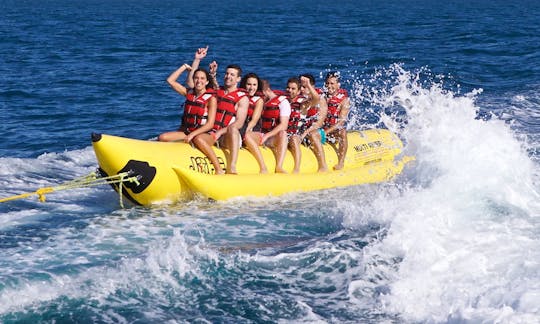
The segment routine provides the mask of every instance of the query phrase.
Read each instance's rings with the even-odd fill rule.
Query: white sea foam
[[[460,96],[445,90],[435,83],[427,87],[419,82],[419,77],[395,65],[392,71],[398,75],[389,91],[375,95],[369,100],[384,107],[400,106],[407,111],[407,123],[403,130],[396,129],[406,140],[408,153],[416,155],[414,184],[399,194],[388,192],[373,200],[369,208],[372,220],[388,224],[388,230],[383,239],[365,249],[366,277],[352,284],[351,296],[359,296],[361,290],[387,287],[379,298],[383,309],[397,314],[406,320],[415,321],[444,322],[450,320],[477,322],[527,322],[540,319],[540,308],[532,301],[539,295],[540,269],[540,187],[537,179],[538,165],[531,161],[526,151],[526,145],[505,122],[495,119],[484,121],[475,119],[477,108],[475,101],[481,90]],[[349,226],[366,222],[365,210],[357,219],[353,210],[344,220]],[[391,129],[396,123],[386,122]]]
[[[96,161],[92,148],[88,147],[85,149],[60,153],[45,153],[36,158],[14,158],[8,157],[0,158],[0,197],[5,197],[26,192],[32,192],[41,187],[50,186],[54,186],[65,181],[69,181],[78,177],[84,176],[96,170]]]
[[[17,269],[13,269],[17,276],[3,287],[0,294],[0,314],[19,311],[40,305],[45,305],[59,298],[82,299],[100,304],[118,303],[127,305],[138,302],[129,298],[125,299],[114,297],[118,294],[143,294],[158,300],[165,298],[171,293],[180,293],[183,289],[181,282],[186,277],[202,276],[199,270],[199,261],[214,262],[215,254],[200,247],[205,243],[188,244],[180,230],[174,229],[172,235],[143,245],[133,245],[138,241],[143,242],[150,237],[145,231],[150,223],[132,222],[127,221],[122,223],[108,222],[109,226],[104,227],[97,224],[87,228],[84,234],[76,233],[73,229],[57,234],[58,241],[51,245],[59,245],[54,248],[29,249],[16,255],[9,256],[9,261],[14,265],[18,263]],[[118,256],[118,262],[99,265],[102,258],[108,259],[114,251]],[[57,267],[66,267],[70,273],[58,274]],[[107,315],[121,320],[121,315],[113,313]],[[149,231],[163,230],[163,226],[157,226]],[[41,268],[39,277],[35,274],[37,270]],[[153,318],[149,309],[147,316]],[[80,241],[73,240],[77,235]]]

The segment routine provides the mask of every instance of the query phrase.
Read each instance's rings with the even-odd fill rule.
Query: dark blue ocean
[[[202,65],[218,60],[221,74],[227,64],[235,63],[269,80],[274,88],[283,88],[288,77],[308,72],[314,74],[320,87],[326,71],[339,70],[352,101],[349,129],[390,128],[405,142],[405,152],[418,158],[401,176],[387,183],[268,198],[213,202],[202,199],[148,207],[120,205],[119,197],[108,185],[55,192],[43,204],[34,197],[0,203],[0,323],[540,323],[540,1],[459,0],[349,1],[229,1],[191,2],[167,0],[0,0],[0,199],[54,185],[94,172],[97,166],[89,134],[96,132],[149,140],[179,126],[182,100],[164,81],[182,63],[190,63],[197,48],[209,45],[209,53]]]

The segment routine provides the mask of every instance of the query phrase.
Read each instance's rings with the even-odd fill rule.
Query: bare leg
[[[225,174],[212,147],[214,143],[214,139],[211,135],[207,133],[203,133],[196,136],[193,140],[194,145],[208,157],[214,167],[216,174]]]
[[[281,167],[279,167],[278,162],[280,158],[280,155],[279,150],[277,146],[276,141],[274,137],[267,139],[266,146],[269,147],[271,149],[275,159],[276,160],[274,173],[288,173]]]
[[[300,169],[301,156],[300,143],[300,138],[298,135],[294,135],[289,138],[288,146],[293,156],[294,162],[294,166],[293,173],[299,173]]]
[[[261,133],[257,132],[247,132],[245,138],[245,143],[246,147],[251,153],[254,156],[258,163],[260,168],[260,173],[268,173],[267,167],[266,166],[261,152],[259,146],[260,139]]]
[[[187,135],[183,132],[179,131],[173,131],[171,132],[166,132],[159,135],[158,140],[159,141],[165,142],[178,141],[184,140]]]
[[[225,136],[225,147],[230,150],[226,174],[237,174],[236,166],[237,162],[240,143],[240,134],[238,130],[234,127],[229,127]]]
[[[276,164],[275,173],[286,173],[286,172],[283,168],[283,164],[285,156],[287,149],[287,134],[285,131],[281,131],[274,137],[275,150]]]
[[[346,153],[348,148],[348,144],[347,133],[345,129],[341,129],[337,131],[337,136],[338,144],[339,144],[337,152],[338,158],[338,163],[334,166],[334,170],[341,170],[344,166],[344,162]]]
[[[318,172],[324,172],[328,171],[328,168],[326,163],[325,154],[321,141],[321,136],[319,132],[319,130],[315,130],[311,132],[308,135],[311,142],[311,147],[317,159],[319,168],[318,167]]]

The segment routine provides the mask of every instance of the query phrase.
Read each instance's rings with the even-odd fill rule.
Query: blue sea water
[[[339,70],[353,103],[349,129],[384,127],[394,131],[406,142],[405,151],[416,156],[417,162],[392,182],[262,199],[238,199],[216,203],[201,199],[147,208],[129,205],[121,209],[117,194],[108,186],[50,193],[42,204],[35,197],[0,204],[0,322],[7,323],[457,323],[538,323],[540,319],[540,88],[540,4],[536,1],[326,1],[270,2],[246,1],[212,2],[97,0],[0,0],[0,198],[59,184],[92,172],[98,167],[89,140],[92,131],[149,140],[179,125],[181,99],[164,83],[167,76],[183,63],[190,63],[197,47],[210,46],[204,65],[216,59],[222,68],[233,62],[268,79],[275,88],[284,87],[286,78],[306,72],[315,74],[319,86],[326,71]]]

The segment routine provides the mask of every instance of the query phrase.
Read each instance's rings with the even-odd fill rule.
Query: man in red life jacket
[[[278,95],[271,89],[267,80],[262,80],[262,90],[265,97],[265,101],[263,111],[261,115],[261,136],[260,145],[266,145],[271,148],[274,153],[276,161],[275,173],[287,173],[283,168],[283,164],[287,148],[287,129],[289,122],[289,117],[291,113],[291,107],[286,95]]]
[[[321,135],[325,133],[322,128],[327,115],[327,104],[325,99],[321,98],[322,90],[315,88],[315,78],[310,74],[302,74],[301,79],[302,84],[301,89],[301,94],[309,100],[309,106],[306,106],[302,112],[302,117],[304,120],[299,130],[301,142],[307,139],[307,142],[314,153],[318,162],[318,172],[326,172],[328,170],[325,158],[325,153],[322,144],[327,140]]]
[[[336,141],[333,145],[337,152],[338,158],[338,162],[334,167],[335,170],[339,170],[343,168],[348,145],[346,127],[346,123],[350,107],[350,101],[346,89],[341,89],[339,73],[335,72],[329,72],[326,76],[325,80],[326,94],[326,98],[328,109],[327,116],[325,120],[323,128],[327,139],[333,139]]]
[[[291,106],[291,112],[287,129],[288,141],[288,148],[290,149],[294,162],[292,173],[299,173],[301,160],[301,149],[300,151],[301,139],[299,134],[299,130],[302,120],[301,116],[302,110],[302,105],[308,100],[300,94],[301,83],[298,77],[292,77],[287,80],[286,93]]]
[[[237,87],[241,79],[242,69],[237,65],[229,65],[226,69],[223,86],[217,89],[217,108],[215,120],[213,128],[207,136],[201,137],[200,149],[212,160],[217,158],[213,150],[212,145],[219,141],[220,145],[228,150],[226,153],[227,163],[227,173],[236,174],[236,164],[239,150],[241,143],[240,131],[245,121],[249,104],[249,100],[246,91]],[[212,62],[211,67],[211,73],[215,79],[215,73],[217,69],[217,63]],[[216,174],[220,174],[225,173],[221,167],[216,169]]]
[[[310,88],[310,80],[305,76],[301,76],[300,78],[294,77],[288,79],[287,84],[286,92],[291,105],[291,115],[290,117],[287,131],[288,135],[288,145],[294,160],[294,164],[293,173],[299,173],[300,170],[301,154],[300,146],[303,139],[301,136],[303,132],[302,130],[304,126],[306,112],[309,107],[318,105],[320,97],[312,86]],[[307,92],[314,91],[310,96],[304,96],[301,92],[302,87],[312,89]],[[321,171],[325,171],[320,168],[318,169]]]

